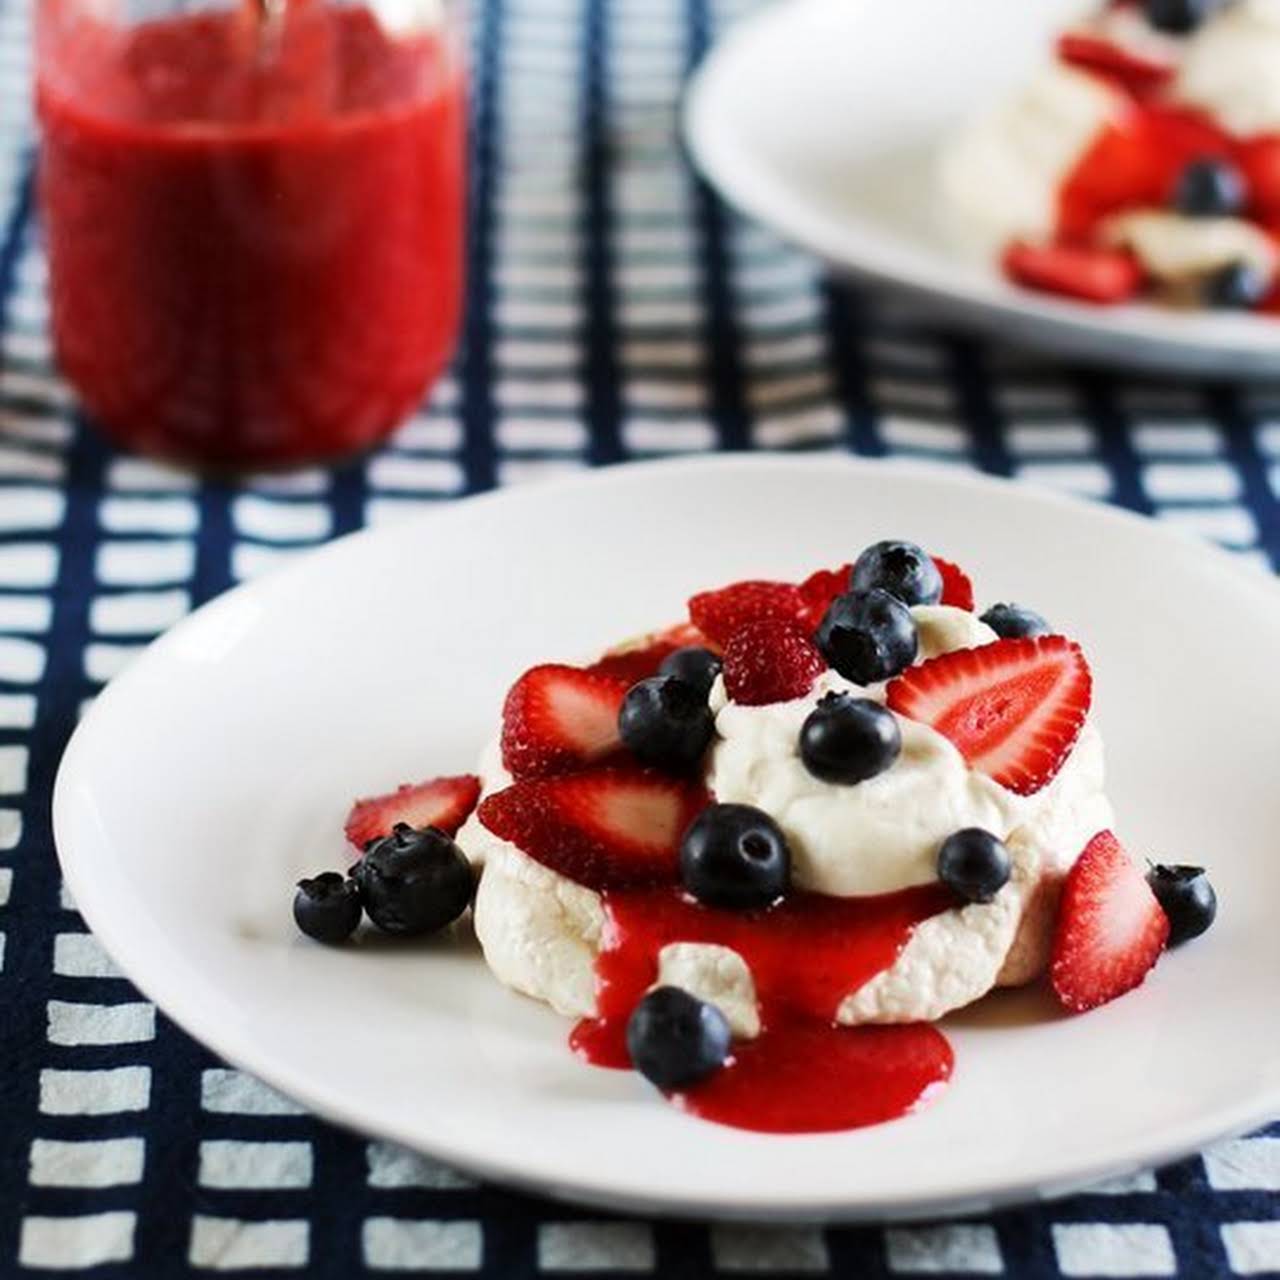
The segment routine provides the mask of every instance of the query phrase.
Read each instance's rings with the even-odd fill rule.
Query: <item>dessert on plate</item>
[[[968,575],[910,542],[879,542],[839,569],[817,571],[800,583],[753,580],[694,595],[687,620],[581,664],[544,663],[521,675],[505,698],[500,729],[473,775],[437,779],[356,804],[346,834],[364,854],[347,879],[333,872],[301,883],[294,909],[301,928],[326,942],[346,938],[366,911],[377,926],[400,934],[435,931],[465,911],[476,871],[473,925],[496,978],[575,1021],[570,1044],[588,1062],[638,1069],[688,1112],[759,1131],[808,1132],[858,1127],[908,1113],[937,1093],[953,1071],[952,1049],[935,1022],[999,987],[1027,984],[1045,974],[1064,1008],[1084,1012],[1139,985],[1168,943],[1203,932],[1215,913],[1212,889],[1199,867],[1138,868],[1114,836],[1089,665],[1081,646],[1030,609],[1002,602],[979,612]]]
[[[1009,99],[963,128],[942,154],[940,181],[949,223],[966,247],[998,258],[1010,279],[1028,287],[1096,303],[1117,303],[1144,296],[1176,306],[1280,311],[1277,240],[1280,229],[1280,4],[1275,0],[1111,0],[1059,35],[1052,59]]]

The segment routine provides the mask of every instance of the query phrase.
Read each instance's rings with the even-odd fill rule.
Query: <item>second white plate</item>
[[[939,147],[968,118],[1028,77],[1079,0],[784,0],[732,30],[699,71],[686,98],[685,133],[694,161],[731,202],[837,269],[911,294],[946,319],[1074,357],[1189,373],[1274,377],[1280,367],[1280,319],[1227,313],[1182,313],[1147,305],[1101,308],[1022,290],[1004,280],[994,266],[959,256],[946,232],[934,176]]]
[[[1274,977],[1280,970],[1280,866],[1273,767],[1279,711],[1280,593],[1270,581],[1140,519],[967,475],[829,458],[738,458],[630,467],[454,504],[423,520],[352,537],[213,602],[160,640],[102,694],[72,739],[58,780],[54,813],[59,854],[76,903],[125,972],[174,1019],[217,1052],[338,1122],[411,1145],[478,1174],[565,1196],[642,1211],[763,1218],[850,1218],[955,1213],[1066,1188],[1107,1173],[1161,1160],[1280,1111],[1280,1022],[1274,1015]],[[1063,1018],[1037,990],[997,997],[946,1024],[958,1057],[954,1083],[935,1105],[902,1121],[846,1134],[772,1138],[705,1124],[667,1107],[636,1075],[592,1069],[570,1055],[567,1021],[498,985],[466,941],[411,946],[370,938],[352,948],[324,949],[297,935],[288,909],[298,875],[344,864],[342,819],[351,796],[470,766],[495,723],[505,685],[532,662],[588,652],[680,615],[690,592],[747,575],[796,576],[889,535],[914,537],[970,568],[983,600],[1012,597],[1036,605],[1084,643],[1095,669],[1099,717],[1109,748],[1112,797],[1134,850],[1210,862],[1224,908],[1207,938],[1167,958],[1143,989],[1087,1017]]]

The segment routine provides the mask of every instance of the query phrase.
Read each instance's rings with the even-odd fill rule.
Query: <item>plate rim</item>
[[[1105,1178],[1161,1165],[1197,1152],[1211,1141],[1248,1131],[1280,1115],[1280,1087],[1185,1123],[1154,1144],[1131,1143],[1108,1159],[980,1185],[927,1199],[906,1194],[850,1203],[847,1197],[782,1202],[776,1197],[719,1199],[713,1194],[675,1202],[531,1167],[528,1159],[482,1157],[447,1142],[430,1144],[396,1131],[395,1125],[370,1120],[332,1091],[295,1080],[288,1057],[260,1048],[235,1028],[223,1025],[196,1002],[184,1003],[179,989],[155,969],[139,978],[126,924],[96,898],[89,857],[71,850],[68,835],[75,802],[71,792],[100,723],[145,675],[152,655],[182,642],[184,636],[279,581],[321,572],[326,562],[372,540],[410,536],[465,503],[490,505],[520,494],[539,493],[553,500],[558,493],[644,474],[696,469],[805,471],[835,466],[862,475],[888,470],[974,490],[1017,492],[1035,502],[1078,511],[1166,539],[1233,576],[1237,587],[1257,595],[1271,610],[1280,611],[1280,591],[1273,576],[1184,531],[1108,503],[1074,496],[1023,481],[912,459],[875,459],[839,454],[744,454],[700,454],[593,469],[516,489],[496,489],[454,501],[389,526],[365,528],[336,539],[206,602],[154,640],[132,664],[101,691],[70,737],[54,778],[52,812],[54,841],[61,870],[84,921],[128,980],[174,1023],[217,1056],[298,1102],[319,1118],[356,1132],[407,1146],[484,1180],[562,1201],[665,1218],[799,1222],[902,1221],[951,1217],[1071,1194]]]
[[[1144,303],[1108,309],[1016,288],[991,271],[987,278],[953,279],[944,285],[924,263],[925,253],[908,245],[905,256],[922,261],[890,270],[874,262],[874,244],[891,245],[891,238],[865,224],[851,223],[867,241],[867,251],[855,254],[831,226],[829,218],[759,165],[742,133],[733,136],[722,123],[717,98],[732,79],[741,52],[767,40],[776,30],[802,24],[808,11],[829,12],[828,0],[790,0],[740,20],[709,52],[687,83],[679,110],[681,140],[696,170],[739,211],[767,226],[792,245],[815,256],[833,272],[922,303],[933,315],[1011,342],[1010,329],[1016,324],[1019,344],[1051,354],[1064,355],[1104,367],[1154,370],[1203,377],[1275,378],[1280,361],[1280,320],[1238,315],[1210,317],[1233,334],[1208,340],[1191,332],[1205,319],[1198,313],[1167,312]],[[929,255],[935,267],[946,263],[945,255]],[[1123,355],[1117,356],[1116,341],[1125,343]]]

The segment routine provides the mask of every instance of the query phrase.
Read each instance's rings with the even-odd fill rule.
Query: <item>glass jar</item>
[[[462,291],[465,187],[465,86],[457,12],[439,0],[246,0],[192,5],[181,0],[40,0],[37,25],[37,106],[42,136],[37,192],[49,264],[53,330],[58,361],[90,416],[111,438],[129,448],[214,469],[289,465],[350,455],[375,444],[417,406],[451,354],[458,330]]]

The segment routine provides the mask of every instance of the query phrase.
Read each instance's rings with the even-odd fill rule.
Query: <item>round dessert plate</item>
[[[685,135],[695,162],[731,202],[838,270],[912,295],[948,320],[1080,358],[1191,373],[1274,376],[1280,360],[1280,319],[1218,312],[1179,312],[1147,305],[1101,308],[1027,291],[1006,282],[992,262],[964,252],[938,191],[937,170],[941,147],[968,120],[1024,82],[1047,56],[1055,34],[1081,6],[1080,0],[893,0],[789,0],[739,24],[713,52],[695,78],[686,100]]]
[[[1280,718],[1280,592],[1268,577],[1140,518],[973,475],[840,458],[747,457],[637,465],[459,502],[419,520],[349,537],[207,605],[160,639],[100,695],[69,744],[55,790],[55,835],[67,882],[88,923],[127,975],[172,1018],[216,1052],[334,1121],[417,1148],[480,1176],[602,1205],[687,1215],[822,1219],[938,1215],[1072,1189],[1099,1177],[1165,1160],[1280,1113],[1280,1020],[1274,1016],[1274,977],[1280,970],[1280,860],[1275,857],[1274,749]],[[534,662],[579,656],[678,617],[690,592],[746,576],[795,577],[889,535],[913,537],[969,568],[982,598],[1031,602],[1084,644],[1095,668],[1097,713],[1109,750],[1111,794],[1131,849],[1166,860],[1210,862],[1224,908],[1211,934],[1166,957],[1143,988],[1086,1017],[1061,1016],[1041,988],[997,995],[944,1024],[958,1062],[951,1086],[927,1109],[880,1127],[823,1136],[763,1136],[698,1121],[665,1104],[636,1074],[590,1068],[569,1053],[567,1020],[497,984],[468,934],[412,944],[361,934],[352,946],[326,949],[297,934],[289,910],[298,876],[346,864],[341,822],[351,797],[474,766],[512,678]]]

